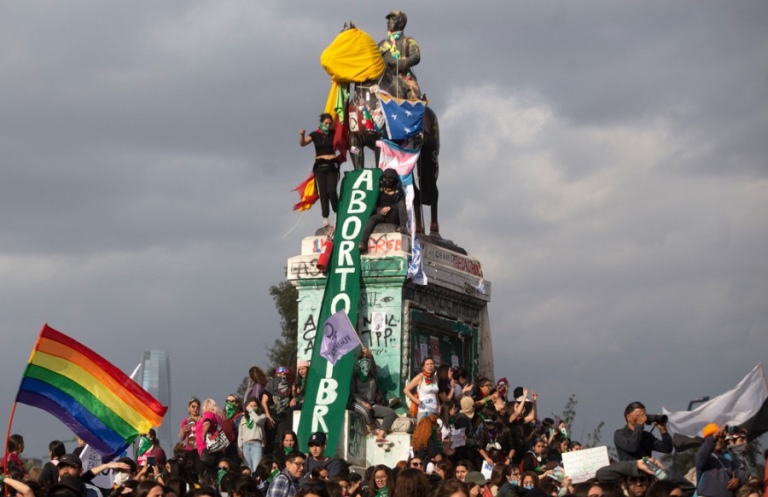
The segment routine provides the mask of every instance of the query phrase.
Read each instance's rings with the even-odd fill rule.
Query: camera
[[[668,416],[663,414],[647,414],[647,418],[645,424],[647,425],[651,425],[655,423],[662,425],[665,425],[668,421]]]
[[[739,434],[739,427],[734,425],[725,425],[724,428],[724,433],[732,435]]]

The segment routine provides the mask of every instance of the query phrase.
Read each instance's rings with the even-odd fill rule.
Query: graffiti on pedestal
[[[317,267],[317,257],[307,260],[289,261],[288,274],[289,278],[298,279],[319,278],[323,276],[323,273]]]

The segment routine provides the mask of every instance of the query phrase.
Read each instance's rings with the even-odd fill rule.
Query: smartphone
[[[148,456],[147,461],[147,465],[151,467],[155,467],[156,463],[156,459],[155,456]]]

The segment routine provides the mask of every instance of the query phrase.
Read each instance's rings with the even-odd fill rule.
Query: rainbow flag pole
[[[24,373],[16,399],[12,408],[6,440],[9,436],[17,402],[45,410],[59,419],[90,445],[107,460],[123,452],[138,435],[160,425],[167,408],[119,369],[82,344],[45,324],[42,328]]]

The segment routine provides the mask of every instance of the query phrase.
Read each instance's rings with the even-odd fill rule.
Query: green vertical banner
[[[344,413],[349,399],[350,385],[354,363],[354,355],[349,353],[340,358],[334,365],[320,354],[326,320],[339,310],[345,310],[352,324],[357,325],[360,298],[361,276],[360,254],[358,247],[363,229],[375,205],[381,173],[380,169],[363,169],[345,173],[343,177],[333,240],[334,247],[327,275],[326,286],[319,315],[317,331],[314,340],[312,357],[298,431],[299,445],[302,451],[307,452],[307,442],[311,434],[319,431],[328,434],[326,454],[334,456],[344,422]]]

